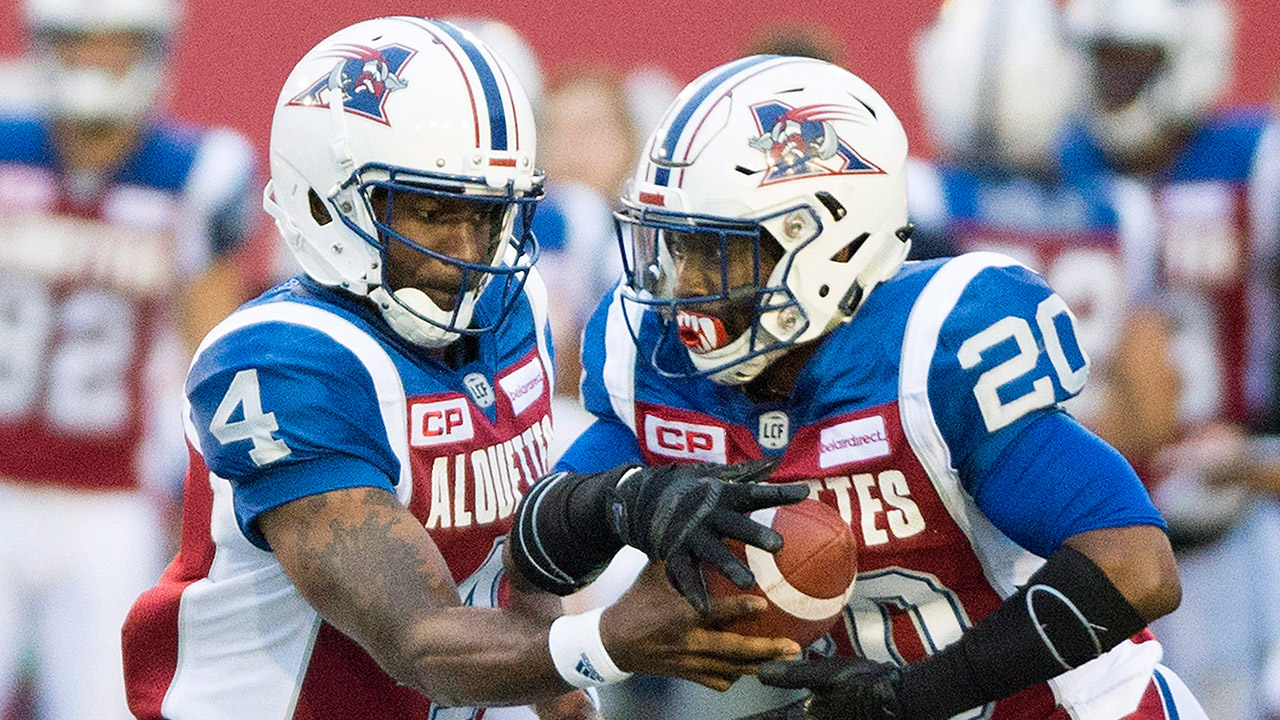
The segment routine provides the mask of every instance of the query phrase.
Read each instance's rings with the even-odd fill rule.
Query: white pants
[[[1183,553],[1177,558],[1183,587],[1182,603],[1177,611],[1151,624],[1165,651],[1164,662],[1186,681],[1210,717],[1234,720],[1258,720],[1280,710],[1269,706],[1268,697],[1280,697],[1280,689],[1269,687],[1264,670],[1269,654],[1274,656],[1280,637],[1280,534],[1280,506],[1264,499],[1239,526],[1214,544]],[[1280,682],[1280,675],[1269,682]]]
[[[163,549],[158,519],[149,501],[140,494],[117,492],[84,492],[0,482],[0,707],[12,690],[20,661],[30,652],[35,658],[36,700],[39,717],[52,719],[73,718],[84,720],[130,718],[125,701],[121,654],[121,626],[134,599],[158,578]]]

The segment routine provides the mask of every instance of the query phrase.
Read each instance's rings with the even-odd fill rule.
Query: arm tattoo
[[[386,491],[372,488],[324,493],[296,501],[288,508],[293,522],[286,523],[293,538],[279,538],[294,547],[296,571],[290,573],[300,591],[328,620],[360,641],[378,644],[379,639],[396,634],[397,628],[436,608],[460,605],[454,582],[440,554],[419,523]]]

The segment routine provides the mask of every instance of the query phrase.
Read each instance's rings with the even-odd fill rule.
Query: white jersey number
[[[858,574],[853,597],[845,610],[846,627],[855,649],[860,656],[878,662],[902,665],[907,662],[898,649],[894,637],[894,624],[901,625],[909,621],[926,653],[931,655],[957,641],[972,624],[955,592],[945,587],[935,576],[898,567],[891,567]],[[988,705],[956,716],[953,720],[977,720],[990,717],[994,705]]]
[[[133,305],[121,296],[99,290],[84,290],[56,303],[43,283],[28,279],[10,277],[0,284],[0,421],[16,421],[35,410],[42,410],[52,428],[69,433],[111,433],[127,423],[130,413],[128,374],[135,357],[136,327]]]
[[[1009,340],[1014,340],[1018,350],[1017,354],[981,374],[973,390],[988,431],[993,432],[1007,426],[1031,411],[1052,405],[1056,399],[1053,384],[1047,374],[1034,378],[1029,389],[1020,396],[1003,401],[999,393],[1001,388],[1035,370],[1041,352],[1035,331],[1026,319],[1016,316],[1007,316],[966,340],[957,351],[961,368],[970,369],[981,363],[983,353]],[[1053,293],[1038,305],[1036,315],[1036,325],[1060,385],[1069,393],[1078,393],[1088,377],[1089,361],[1083,350],[1077,350],[1084,360],[1079,368],[1071,368],[1057,326],[1057,318],[1065,316],[1074,333],[1075,319],[1062,298]]]
[[[210,422],[209,430],[222,445],[244,440],[252,440],[253,447],[249,452],[250,458],[260,467],[285,457],[292,452],[286,443],[271,434],[279,429],[273,412],[263,413],[257,369],[248,369],[237,372]],[[242,408],[242,419],[235,421],[229,420],[237,408]]]

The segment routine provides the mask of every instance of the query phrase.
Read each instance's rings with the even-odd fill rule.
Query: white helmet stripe
[[[446,41],[438,27],[422,18],[406,17],[397,17],[392,19],[404,21],[424,28],[447,50],[455,62],[466,86],[471,105],[472,113],[475,126],[475,147],[481,147],[481,127],[475,94],[473,88],[471,79],[466,70],[455,49],[456,45]]]
[[[509,87],[504,97],[502,85],[492,70],[497,63],[484,55],[470,34],[446,22],[436,21],[423,21],[428,24],[433,25],[453,40],[468,60],[479,82],[487,112],[490,147],[495,150],[508,150],[508,115],[514,115],[514,106],[509,114],[506,107],[510,100]]]
[[[679,162],[687,162],[695,140],[705,121],[717,104],[737,87],[752,77],[766,70],[780,65],[799,62],[814,62],[811,58],[793,57],[777,58],[779,62],[752,67],[750,72],[743,73],[731,84],[725,85],[722,90],[714,94],[714,100],[704,100],[703,105],[706,109],[702,117],[689,133],[687,138],[678,144],[676,148],[683,148]],[[680,168],[680,173],[675,185],[678,189],[683,187],[685,172],[685,168]]]
[[[729,64],[706,80],[700,87],[696,85],[688,89],[693,92],[687,101],[672,108],[676,116],[671,120],[661,144],[660,158],[670,158],[674,156],[680,138],[688,126],[695,113],[713,91],[743,70],[774,60],[778,60],[781,56],[752,56]],[[652,180],[656,185],[665,186],[669,184],[669,168],[657,167]],[[651,153],[660,150],[653,146]],[[659,142],[655,136],[655,146]]]

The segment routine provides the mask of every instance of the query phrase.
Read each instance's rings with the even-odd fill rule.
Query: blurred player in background
[[[1085,120],[1066,137],[1061,166],[1069,183],[1111,192],[1129,257],[1129,276],[1147,279],[1172,328],[1171,355],[1182,381],[1177,410],[1182,442],[1166,451],[1149,479],[1178,546],[1185,590],[1183,607],[1171,622],[1157,627],[1170,659],[1214,717],[1258,718],[1280,714],[1280,706],[1268,706],[1261,668],[1269,649],[1280,637],[1280,548],[1275,505],[1249,495],[1253,470],[1277,459],[1248,434],[1265,428],[1275,412],[1276,293],[1275,256],[1280,230],[1275,217],[1280,198],[1280,133],[1268,108],[1214,109],[1229,80],[1234,35],[1230,7],[1221,0],[1073,0],[1065,6],[1066,25],[1088,65]]]
[[[1105,186],[1068,184],[1062,181],[1057,162],[1058,142],[1073,112],[1079,108],[1083,82],[1079,63],[1062,36],[1060,14],[1052,0],[952,0],[916,41],[916,83],[938,156],[938,162],[911,161],[909,177],[910,212],[919,234],[961,252],[989,250],[1005,253],[1036,269],[1065,301],[1077,319],[1081,345],[1091,358],[1091,382],[1065,405],[1074,416],[1136,464],[1143,466],[1175,436],[1179,379],[1169,359],[1170,325],[1158,307],[1148,267],[1133,268],[1111,195]]]
[[[246,141],[230,131],[183,127],[163,117],[169,54],[181,12],[174,0],[28,0],[24,10],[30,38],[30,68],[44,104],[0,119],[0,395],[0,568],[0,695],[10,692],[19,656],[34,647],[37,712],[47,718],[126,718],[118,632],[132,599],[159,575],[164,544],[157,504],[171,502],[184,453],[180,435],[163,431],[178,406],[182,367],[199,337],[242,300],[232,257],[251,223],[253,160]]]
[[[721,688],[764,660],[800,653],[794,642],[715,633],[655,572],[612,610],[560,618],[560,602],[503,570],[507,543],[545,550],[533,568],[572,573],[585,547],[615,554],[626,541],[661,562],[719,561],[701,548],[732,536],[777,550],[781,538],[744,518],[745,511],[804,497],[773,486],[723,483],[716,479],[739,469],[636,470],[624,486],[615,473],[588,477],[571,498],[539,497],[556,517],[507,541],[517,505],[548,464],[553,376],[545,290],[532,265],[539,251],[528,222],[541,191],[531,107],[511,69],[473,35],[443,21],[394,16],[357,23],[323,40],[296,64],[276,103],[271,136],[271,175],[263,203],[305,272],[240,308],[204,337],[188,374],[184,424],[191,451],[185,496],[182,548],[157,585],[137,599],[123,631],[129,705],[138,718],[528,718],[531,708],[484,710],[473,706],[544,702],[536,709],[543,718],[595,718],[582,688],[618,681],[630,670],[674,674]],[[711,616],[738,617],[764,604],[759,598],[737,598],[717,607]]]
[[[1060,405],[1083,388],[1090,369],[1067,304],[1032,271],[997,253],[904,264],[910,242],[905,181],[906,137],[893,111],[872,88],[837,66],[811,59],[754,55],[714,69],[685,88],[647,144],[618,214],[627,251],[626,282],[605,298],[584,335],[584,399],[597,419],[557,465],[565,471],[586,472],[621,463],[722,463],[765,457],[781,461],[771,481],[801,484],[843,514],[859,538],[859,581],[841,624],[803,663],[762,665],[759,678],[767,684],[816,690],[813,701],[782,713],[816,718],[1124,718],[1205,717],[1177,677],[1159,665],[1161,650],[1144,625],[1178,606],[1179,581],[1161,519],[1133,471],[1121,456],[1071,418]],[[697,583],[692,571],[667,565],[684,587]]]

